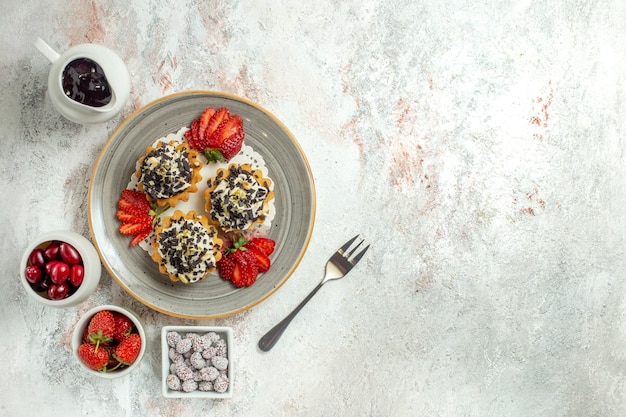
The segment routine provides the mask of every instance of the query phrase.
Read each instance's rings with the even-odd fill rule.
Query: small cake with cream
[[[163,218],[160,226],[156,227],[153,245],[152,259],[159,265],[160,272],[169,276],[170,280],[189,284],[203,280],[208,274],[216,269],[217,262],[221,259],[223,241],[219,238],[217,229],[209,224],[206,216],[198,215],[195,211],[191,211],[186,214],[177,209],[172,215]]]
[[[138,189],[146,193],[150,201],[155,203],[159,207],[174,207],[179,200],[185,201],[189,200],[189,194],[198,191],[197,184],[202,178],[200,171],[203,165],[198,158],[198,152],[191,149],[188,143],[172,141],[168,142],[160,141],[155,145],[147,148],[146,153],[138,162],[138,168],[135,174],[138,178]]]
[[[226,168],[222,168],[217,171],[216,176],[208,179],[206,192],[204,192],[205,206],[210,222],[218,226],[225,232],[245,231],[253,229],[255,225],[263,223],[268,210],[268,203],[274,197],[274,193],[271,189],[271,179],[263,177],[262,171],[253,169],[250,164],[231,164]]]

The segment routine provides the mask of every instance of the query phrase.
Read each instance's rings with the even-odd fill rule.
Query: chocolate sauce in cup
[[[37,38],[33,44],[52,64],[48,79],[48,92],[51,101],[56,110],[68,119],[81,124],[94,124],[108,121],[117,115],[127,103],[130,93],[130,77],[126,66],[119,56],[109,49],[101,45],[93,44],[80,44],[72,47],[60,55],[41,39]]]
[[[85,105],[93,107],[100,107],[105,106],[111,102],[112,96],[112,91],[102,67],[94,61],[88,58],[79,58],[70,62],[65,68],[62,75],[62,84],[65,95],[73,100]]]

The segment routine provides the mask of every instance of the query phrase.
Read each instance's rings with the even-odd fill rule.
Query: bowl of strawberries
[[[113,305],[102,305],[94,308],[86,312],[75,325],[72,341],[72,350],[81,368],[95,376],[109,379],[122,377],[131,372],[140,362],[145,352],[146,338],[143,326],[136,314],[127,309]]]

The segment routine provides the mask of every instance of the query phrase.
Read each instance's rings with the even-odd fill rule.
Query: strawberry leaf
[[[204,150],[204,155],[208,161],[225,162],[226,162],[226,158],[225,158],[220,150],[215,148],[208,148]]]

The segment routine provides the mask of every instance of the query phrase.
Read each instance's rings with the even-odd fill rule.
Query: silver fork
[[[326,265],[326,270],[324,278],[294,310],[280,322],[266,333],[259,341],[258,345],[261,350],[268,351],[273,347],[292,320],[305,305],[319,290],[324,284],[330,281],[342,278],[358,263],[368,249],[370,245],[366,246],[363,250],[353,257],[354,252],[364,243],[363,239],[351,250],[347,252],[350,247],[357,239],[358,235],[348,241],[331,256]]]

